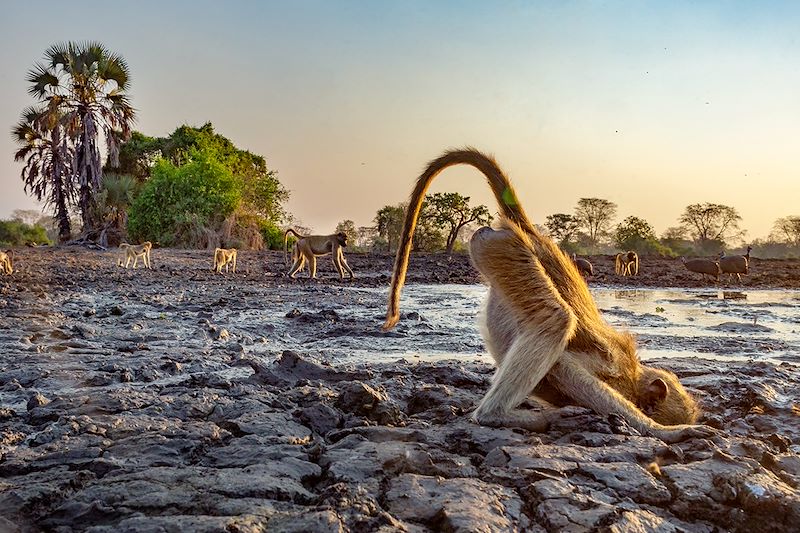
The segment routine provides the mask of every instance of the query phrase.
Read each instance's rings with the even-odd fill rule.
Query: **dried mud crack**
[[[474,425],[468,416],[487,388],[493,369],[488,363],[451,360],[342,362],[327,357],[325,346],[381,343],[381,337],[368,335],[380,326],[384,295],[360,289],[376,284],[385,270],[356,255],[349,262],[365,280],[341,283],[328,277],[319,283],[291,283],[262,271],[277,258],[243,254],[240,264],[262,265],[235,278],[212,275],[202,253],[178,252],[168,268],[136,273],[110,267],[106,255],[69,249],[27,253],[13,279],[0,280],[0,531],[481,531],[792,531],[800,521],[800,368],[792,363],[732,362],[693,358],[658,360],[699,396],[708,423],[721,429],[719,436],[671,444],[637,434],[615,417],[601,417],[578,407],[564,408],[560,419],[544,434]],[[264,312],[277,318],[267,324]]]

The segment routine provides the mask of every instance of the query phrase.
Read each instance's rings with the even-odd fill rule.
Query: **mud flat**
[[[606,531],[795,531],[800,518],[800,368],[788,356],[782,361],[738,361],[697,357],[653,359],[649,362],[673,369],[702,402],[705,423],[720,429],[719,436],[669,445],[634,431],[616,416],[601,417],[576,407],[562,409],[562,419],[543,434],[479,427],[467,417],[487,388],[493,371],[478,341],[417,311],[409,311],[395,332],[379,333],[385,295],[374,287],[387,284],[391,259],[355,255],[349,260],[359,277],[355,282],[338,282],[327,264],[322,283],[290,282],[273,274],[279,255],[243,254],[238,275],[214,276],[206,253],[162,250],[153,253],[154,272],[114,269],[111,254],[72,249],[22,251],[17,274],[0,282],[0,531]],[[448,259],[429,255],[416,282],[471,282],[472,270],[461,262],[439,281],[433,275]],[[711,339],[771,334],[725,317],[709,333]],[[386,359],[407,342],[415,354],[423,346],[475,357]],[[660,315],[653,314],[650,344],[659,344]],[[609,303],[610,319],[624,321],[631,318]]]

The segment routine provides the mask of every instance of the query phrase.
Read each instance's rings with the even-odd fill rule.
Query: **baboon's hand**
[[[701,425],[678,425],[674,426],[665,426],[653,431],[653,435],[668,443],[674,443],[694,438],[708,438],[717,434],[717,430],[709,426]]]

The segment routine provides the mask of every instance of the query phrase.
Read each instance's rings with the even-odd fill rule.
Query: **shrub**
[[[166,246],[210,247],[209,232],[215,231],[234,211],[240,202],[241,196],[239,185],[229,169],[217,160],[212,154],[201,150],[192,152],[192,160],[179,168],[165,160],[159,160],[152,169],[151,179],[146,183],[129,210],[128,232],[134,240],[151,240]]]
[[[40,244],[51,244],[51,240],[48,238],[46,228],[38,224],[30,225],[18,220],[0,220],[0,246],[19,246],[29,242]]]

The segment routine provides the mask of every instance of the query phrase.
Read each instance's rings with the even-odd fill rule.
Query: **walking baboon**
[[[618,253],[615,258],[615,272],[617,275],[626,276],[637,275],[639,271],[639,259],[637,253],[634,251],[629,251],[625,253]]]
[[[141,257],[146,268],[151,269],[150,256],[152,245],[151,241],[146,241],[140,245],[132,245],[124,242],[119,245],[120,255],[117,262],[118,266],[123,266],[122,259],[125,258],[124,268],[128,268],[129,264],[133,259],[133,267],[135,270],[139,258]]]
[[[236,248],[227,249],[219,248],[215,248],[212,270],[220,274],[224,265],[225,271],[228,272],[229,265],[232,265],[233,274],[236,272],[237,250]]]
[[[4,252],[0,250],[0,270],[3,274],[10,275],[14,273],[13,264],[13,260],[14,254],[13,250],[9,249]]]
[[[354,278],[354,274],[343,254],[342,248],[347,246],[347,235],[343,232],[327,235],[311,235],[305,236],[301,235],[290,228],[284,232],[284,260],[287,265],[286,259],[288,236],[291,232],[297,239],[292,250],[292,258],[293,264],[288,274],[293,280],[308,260],[309,266],[309,278],[316,278],[316,257],[332,254],[333,263],[339,274],[340,279],[344,279],[344,272],[346,268],[350,278]]]
[[[542,235],[528,219],[509,181],[494,160],[473,149],[449,151],[431,163],[418,179],[410,199],[393,273],[385,330],[392,328],[399,321],[399,296],[407,270],[412,238],[425,192],[434,178],[444,169],[457,164],[470,164],[485,175],[499,204],[501,217],[498,229],[483,227],[472,236],[469,252],[473,262],[489,284],[486,306],[481,318],[481,328],[488,349],[498,366],[490,388],[472,416],[478,423],[494,426],[518,426],[537,431],[544,430],[553,416],[552,411],[535,412],[516,408],[531,393],[552,402],[579,404],[604,415],[616,413],[624,417],[632,427],[670,442],[713,433],[713,429],[694,424],[700,414],[697,405],[672,372],[640,365],[633,335],[615,330],[603,320],[585,281],[569,258],[548,238]]]

